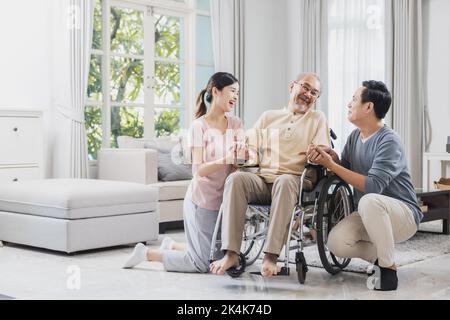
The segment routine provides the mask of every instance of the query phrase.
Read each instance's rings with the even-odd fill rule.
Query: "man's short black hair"
[[[365,87],[361,95],[362,103],[372,102],[374,105],[374,109],[376,116],[380,119],[384,119],[384,118],[389,110],[391,103],[391,95],[385,84],[381,81],[369,80],[370,81],[365,81],[361,84]]]

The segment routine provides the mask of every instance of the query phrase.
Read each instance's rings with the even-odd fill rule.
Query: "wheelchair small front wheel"
[[[306,274],[308,271],[308,269],[305,258],[304,257],[303,252],[297,252],[295,262],[296,260],[296,269],[298,277],[298,280],[300,284],[304,284],[306,279]]]

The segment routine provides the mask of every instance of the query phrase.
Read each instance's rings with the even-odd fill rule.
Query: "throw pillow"
[[[164,152],[163,150],[158,150],[158,180],[163,181],[167,181],[188,180],[192,179],[192,169],[190,165],[184,164],[180,161],[176,161],[176,156],[172,157],[172,153],[168,152]]]

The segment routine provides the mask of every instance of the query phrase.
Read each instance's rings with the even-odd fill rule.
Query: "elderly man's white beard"
[[[308,104],[308,98],[305,97],[300,95],[296,95],[294,99],[291,100],[290,106],[293,110],[294,112],[305,113],[311,108],[313,104],[312,102]]]

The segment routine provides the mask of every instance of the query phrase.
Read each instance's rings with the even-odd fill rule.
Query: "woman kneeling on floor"
[[[137,244],[131,255],[124,264],[123,268],[131,268],[144,261],[153,261],[162,262],[166,271],[189,272],[198,272],[205,273],[209,271],[209,258],[212,238],[222,199],[225,181],[228,176],[236,170],[236,154],[245,152],[245,144],[243,140],[243,125],[238,117],[227,115],[235,106],[239,95],[239,81],[230,73],[217,72],[209,80],[206,88],[200,92],[197,101],[196,119],[190,129],[193,178],[186,194],[183,206],[184,227],[187,243],[179,243],[167,237],[163,240],[159,249],[149,249],[142,243]],[[208,111],[204,100],[211,104]],[[227,151],[224,146],[231,146]]]

